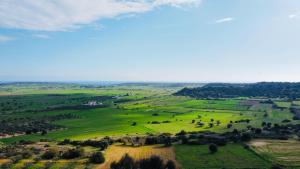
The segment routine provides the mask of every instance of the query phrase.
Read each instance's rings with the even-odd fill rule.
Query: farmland
[[[191,145],[200,140],[204,137],[218,137],[224,133],[239,132],[246,132],[258,133],[260,137],[276,137],[280,136],[256,132],[260,128],[264,127],[266,131],[273,131],[273,126],[295,125],[299,124],[290,108],[297,108],[299,101],[277,100],[271,101],[267,99],[243,98],[201,99],[191,97],[172,95],[177,91],[187,86],[192,87],[202,86],[204,84],[126,84],[104,85],[91,85],[48,83],[18,83],[16,84],[4,84],[0,86],[0,105],[1,133],[0,146],[7,146],[17,144],[23,141],[31,141],[31,146],[42,149],[37,156],[41,155],[44,150],[38,146],[41,140],[46,140],[48,145],[58,147],[60,142],[66,139],[77,141],[83,141],[91,139],[98,140],[109,137],[119,143],[113,144],[102,150],[106,159],[105,163],[101,165],[86,164],[90,154],[99,150],[92,147],[84,147],[85,155],[80,158],[70,160],[62,159],[55,159],[55,165],[51,161],[43,160],[36,161],[34,156],[26,159],[19,160],[10,166],[14,168],[23,168],[26,164],[30,168],[42,168],[48,165],[52,168],[82,168],[87,167],[104,169],[109,168],[111,162],[120,160],[123,155],[127,153],[137,160],[156,155],[162,157],[164,161],[173,160],[178,168],[188,169],[193,168],[246,168],[270,168],[274,163],[286,166],[290,164],[281,161],[276,155],[263,155],[269,152],[259,147],[244,148],[244,143],[230,143],[220,146],[217,154],[210,154],[206,144],[198,145]],[[163,141],[156,145],[145,145],[140,141],[150,136],[155,138],[162,135],[162,140],[171,136],[172,147],[162,147]],[[190,138],[190,144],[181,144],[185,138],[177,134],[181,132],[188,133],[185,137]],[[0,164],[11,163],[11,158],[0,158]],[[127,139],[126,145],[124,145],[123,137]],[[113,152],[120,152],[116,157]],[[88,105],[93,102],[96,105]],[[294,153],[300,153],[296,149]],[[77,148],[72,146],[66,148]],[[137,137],[139,141],[134,141]],[[206,134],[210,132],[214,134]]]

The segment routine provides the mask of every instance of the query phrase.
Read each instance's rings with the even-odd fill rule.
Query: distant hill
[[[214,83],[208,84],[202,87],[192,88],[185,88],[173,94],[175,95],[180,96],[188,96],[196,98],[223,98],[246,97],[255,97],[278,98],[284,98],[293,99],[300,98],[300,83],[277,82],[259,82],[261,83],[243,84],[238,84],[218,83]]]

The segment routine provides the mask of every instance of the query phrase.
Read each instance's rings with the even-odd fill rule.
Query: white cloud
[[[299,13],[295,13],[291,14],[288,16],[290,20],[291,19],[299,19],[300,17],[300,11]]]
[[[296,18],[298,16],[294,14],[290,14],[288,17],[291,19]]]
[[[225,17],[227,18],[222,18],[215,21],[215,23],[219,23],[230,22],[236,19],[231,17]]]
[[[0,36],[0,43],[3,42],[11,41],[15,39],[12,37],[1,35]]]
[[[154,9],[159,6],[165,5],[178,6],[196,6],[200,4],[202,0],[50,0],[0,0],[0,27],[21,29],[41,31],[62,31],[76,28],[82,26],[80,25],[88,24],[103,18],[112,18],[120,15],[146,12]]]
[[[33,36],[37,38],[45,39],[49,39],[52,38],[48,35],[44,34],[34,34]]]

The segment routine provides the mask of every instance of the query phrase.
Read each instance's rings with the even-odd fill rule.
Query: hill
[[[276,98],[282,98],[293,99],[300,98],[300,83],[266,82],[259,82],[261,83],[245,84],[234,84],[220,83],[216,83],[208,84],[202,87],[192,88],[185,88],[175,93],[174,95],[181,96],[189,96],[195,98],[223,98],[246,97],[253,97]]]

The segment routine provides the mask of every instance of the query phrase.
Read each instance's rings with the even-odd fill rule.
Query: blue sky
[[[173,81],[196,82],[245,82],[268,81],[300,81],[300,0],[223,0],[138,0],[134,1],[98,0],[39,0],[1,0],[0,7],[0,81],[143,81]]]

